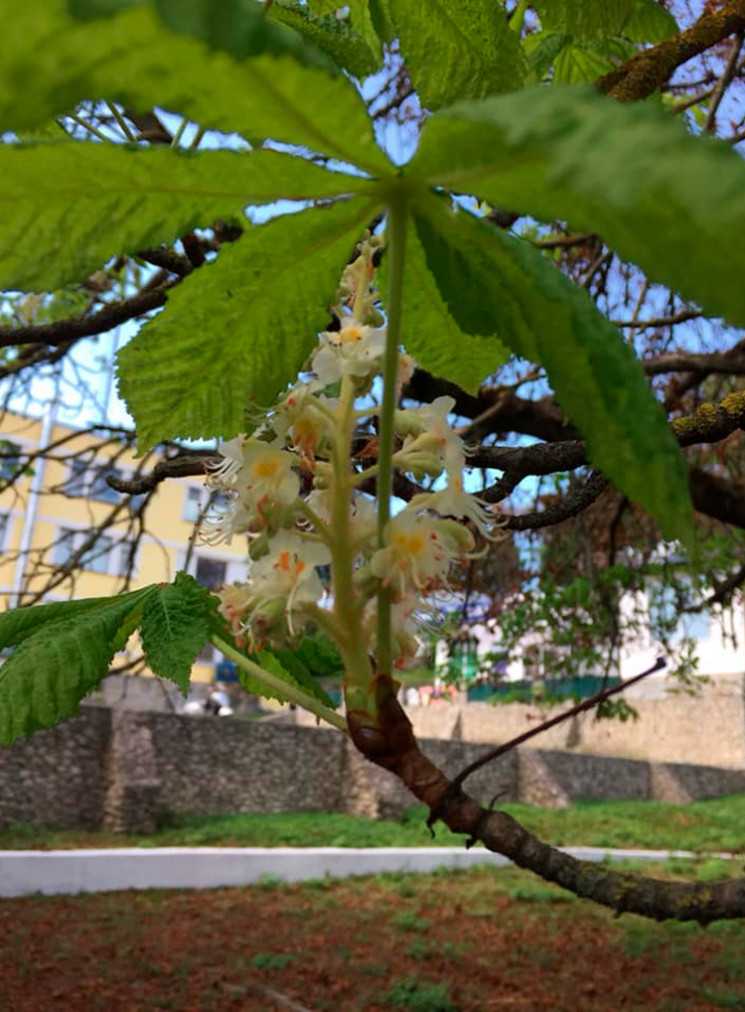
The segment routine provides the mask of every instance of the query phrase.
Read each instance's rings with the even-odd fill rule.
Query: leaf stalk
[[[318,700],[307,694],[300,688],[277,677],[264,669],[241,653],[220,636],[215,633],[210,640],[222,653],[254,678],[293,703],[302,707],[329,724],[346,733],[347,727],[345,718],[325,706]]]
[[[407,217],[407,196],[405,190],[391,192],[388,207],[387,240],[389,260],[389,288],[387,306],[388,313],[386,347],[383,368],[383,395],[379,421],[379,447],[377,485],[377,538],[379,547],[384,547],[386,530],[390,519],[390,503],[392,491],[394,434],[393,425],[397,399],[397,373],[403,302],[403,288],[406,247]],[[392,669],[391,616],[392,590],[386,587],[378,592],[377,637],[378,674],[390,675]]]

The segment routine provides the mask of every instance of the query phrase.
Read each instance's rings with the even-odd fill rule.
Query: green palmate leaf
[[[365,5],[369,13],[371,22],[378,37],[381,41],[390,44],[395,40],[396,34],[395,28],[393,24],[388,7],[388,0],[354,0],[352,7],[354,8],[359,4]]]
[[[592,82],[632,56],[639,49],[635,43],[662,41],[677,33],[678,27],[672,15],[654,0],[634,0],[631,13],[617,36],[582,38],[560,32],[541,31],[528,36],[522,41],[528,55],[528,64],[538,80],[543,78],[550,68],[555,67],[550,79],[553,84],[572,84]]]
[[[288,685],[299,688],[317,698],[322,698],[317,695],[318,686],[314,683],[312,693],[309,686],[296,679],[293,673],[286,669],[277,657],[269,651],[263,651],[251,656],[251,660],[257,665]],[[265,698],[274,699],[282,703],[291,702],[291,697],[285,695],[275,686],[262,681],[258,675],[254,675],[239,666],[238,675],[240,683],[246,691]],[[332,709],[334,706],[333,702],[329,701]]]
[[[318,16],[292,0],[276,0],[271,9],[272,17],[295,30],[329,56],[335,64],[360,78],[376,72],[381,67],[382,55],[379,40],[375,37],[376,45],[353,29],[347,21],[338,19],[333,14]]]
[[[679,28],[674,16],[656,0],[634,0],[632,11],[624,25],[622,34],[627,38],[636,42],[658,43],[672,37],[678,32]]]
[[[141,5],[142,0],[67,0],[67,11],[75,18],[83,20],[109,17],[121,11]]]
[[[581,39],[590,39],[618,35],[631,14],[634,6],[634,0],[535,0],[530,4],[538,11],[543,28],[549,31],[569,34]]]
[[[112,256],[171,241],[197,226],[208,226],[218,218],[242,212],[246,205],[272,201],[282,197],[297,199],[335,195],[361,188],[365,180],[323,170],[306,160],[272,151],[236,152],[225,151],[183,152],[159,148],[127,148],[111,145],[70,141],[29,147],[18,145],[0,146],[0,288],[50,290],[85,277]]]
[[[265,53],[288,54],[303,63],[336,69],[325,54],[308,39],[293,29],[264,16],[263,6],[253,0],[221,0],[218,4],[211,0],[190,0],[189,4],[181,0],[154,0],[155,6],[166,25],[174,31],[202,39],[213,49],[222,50],[240,58],[255,56]]]
[[[331,709],[335,709],[335,703],[324,690],[304,660],[300,651],[291,650],[273,650],[271,653],[281,666],[299,687]],[[264,667],[264,659],[269,652],[264,652],[261,663]]]
[[[26,635],[0,668],[0,744],[7,744],[38,729],[54,725],[61,719],[75,713],[82,698],[95,688],[106,674],[115,652],[123,647],[139,620],[143,604],[152,588],[145,589],[82,608],[83,602],[69,602],[68,617],[62,617],[63,604],[55,621],[39,623],[31,634]],[[51,617],[49,610],[54,605],[33,609]]]
[[[518,35],[509,28],[504,8],[493,0],[471,0],[454,4],[443,0],[422,3],[418,0],[387,0],[386,8],[392,19],[410,77],[423,105],[431,109],[436,109],[463,98],[479,98],[489,94],[511,90],[519,87],[524,71],[523,57]]]
[[[406,264],[403,293],[404,305],[403,328],[405,348],[416,360],[419,365],[438,376],[446,377],[470,392],[475,392],[486,377],[508,358],[509,353],[503,344],[494,335],[482,336],[466,332],[460,328],[449,311],[427,263],[426,256],[413,222],[409,221],[407,228]],[[388,292],[387,258],[383,258],[381,270],[380,287],[382,293]]]
[[[681,124],[652,104],[623,105],[583,88],[537,86],[514,95],[461,104],[427,121],[419,151],[407,169],[409,175],[456,191],[473,193],[499,206],[527,213],[546,221],[563,219],[579,230],[599,233],[623,258],[639,265],[653,281],[664,283],[709,312],[741,325],[745,324],[745,255],[741,241],[745,224],[745,163],[723,143],[689,136]]]
[[[208,128],[239,132],[249,138],[271,138],[292,144],[299,144],[355,164],[373,174],[390,172],[390,162],[376,144],[365,106],[354,86],[342,76],[318,67],[303,66],[290,55],[266,54],[244,59],[211,49],[202,41],[169,31],[150,4],[125,10],[109,18],[77,22],[66,13],[63,0],[31,0],[25,7],[0,10],[0,33],[5,51],[0,66],[0,130],[21,130],[36,127],[55,115],[69,111],[80,100],[102,98],[119,101],[135,111],[149,111],[155,104],[169,111],[184,114]]]
[[[304,636],[298,645],[294,648],[293,653],[314,677],[342,677],[345,670],[344,662],[335,643],[326,633],[318,631],[313,634]]]
[[[685,464],[659,405],[653,399],[644,374],[634,354],[584,290],[573,284],[531,245],[463,212],[455,214],[442,202],[433,200],[415,215],[415,224],[430,267],[450,312],[464,330],[477,334],[496,334],[514,353],[544,366],[561,405],[586,438],[589,458],[625,493],[655,516],[667,537],[690,538],[692,519]]]
[[[396,35],[387,13],[387,0],[351,0],[345,5],[332,0],[309,0],[308,6],[316,15],[337,15],[344,7],[348,8],[350,22],[355,31],[378,57],[381,52],[381,41],[391,42]]]
[[[528,57],[528,67],[537,80],[542,79],[552,66],[564,47],[571,42],[572,37],[561,33],[551,33],[544,31],[527,36],[523,44]]]
[[[233,247],[222,250],[216,262],[190,276],[170,294],[166,311],[145,326],[119,355],[120,389],[136,422],[141,448],[172,437],[231,437],[246,428],[246,408],[250,400],[265,407],[273,403],[281,389],[294,378],[316,343],[316,332],[325,325],[345,261],[366,224],[375,213],[376,206],[357,200],[341,202],[331,207],[286,216],[250,230]]]
[[[579,84],[590,83],[629,58],[637,51],[637,47],[632,43],[622,39],[580,42],[569,38],[554,61],[554,71],[551,79],[553,84]]]
[[[311,11],[320,16],[333,15],[340,5],[334,0],[308,0],[308,6]]]
[[[79,615],[83,615],[90,611],[109,605],[112,600],[111,596],[58,602],[48,604],[15,608],[0,614],[0,651],[19,644],[43,627],[61,620],[70,620]],[[130,599],[136,604],[145,595],[143,589],[119,596],[118,601]]]
[[[349,6],[351,23],[357,34],[363,38],[380,63],[382,63],[382,49],[381,40],[390,41],[385,35],[386,27],[375,0],[350,0]]]
[[[185,697],[188,693],[191,669],[199,652],[210,637],[213,602],[212,595],[187,574],[179,571],[173,583],[154,587],[144,602],[141,623],[141,636],[147,662],[154,674],[171,679],[178,685]]]
[[[289,28],[264,17],[263,7],[251,0],[223,0],[218,4],[202,0],[191,0],[186,4],[179,0],[153,0],[152,4],[168,27],[173,31],[198,37],[214,48],[224,50],[240,57],[259,55],[263,53],[287,53],[304,63],[331,67],[324,53],[309,39]],[[67,11],[75,18],[83,21],[108,17],[127,9],[148,6],[150,0],[67,0]]]

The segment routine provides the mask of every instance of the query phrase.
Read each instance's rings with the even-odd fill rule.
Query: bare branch
[[[371,729],[360,711],[350,710],[347,715],[350,734],[357,748],[368,760],[399,777],[406,787],[455,833],[467,834],[471,841],[481,840],[488,849],[503,854],[520,867],[525,868],[581,897],[590,899],[619,913],[630,912],[658,920],[673,919],[705,924],[718,919],[745,917],[745,878],[715,883],[685,883],[665,881],[617,872],[595,863],[580,861],[544,843],[504,812],[486,810],[471,797],[453,788],[453,784],[437,766],[420,751],[409,721],[396,698],[394,684],[388,675],[377,675],[381,700],[377,728]]]
[[[743,43],[743,31],[741,30],[734,39],[728,59],[721,77],[715,86],[709,106],[706,120],[703,128],[705,132],[713,132],[716,127],[716,120],[717,112],[726,91],[738,70],[737,63]]]
[[[680,610],[685,613],[699,613],[719,604],[725,603],[730,597],[745,581],[745,563],[725,580],[715,585],[716,589],[713,593],[699,604],[685,607]]]
[[[658,375],[670,372],[685,371],[695,371],[709,374],[716,373],[734,375],[745,375],[745,355],[734,356],[727,353],[694,354],[672,353],[654,358],[643,360],[642,365],[647,375]]]
[[[531,240],[532,245],[541,249],[572,248],[576,246],[585,245],[590,243],[597,242],[599,237],[593,233],[586,233],[584,234],[574,234],[553,236],[549,238],[535,240]]]
[[[210,463],[220,460],[216,455],[197,455],[185,454],[158,462],[149,474],[129,480],[117,478],[111,475],[107,477],[107,483],[118,492],[131,495],[140,495],[152,490],[165,480],[172,478],[180,478],[192,476],[205,476]]]
[[[745,529],[745,498],[742,487],[736,487],[720,478],[700,468],[691,468],[689,472],[689,485],[695,510],[721,522]]]
[[[152,290],[143,291],[123,301],[107,305],[93,315],[61,320],[46,324],[37,324],[24,327],[0,327],[0,347],[32,344],[59,347],[80,339],[104,333],[122,324],[164,305],[172,282]]]
[[[522,447],[483,446],[470,450],[467,460],[469,465],[482,468],[492,468],[521,475],[545,475],[560,471],[570,471],[587,464],[586,443],[580,439],[551,443],[543,443]]]
[[[506,528],[514,531],[534,530],[558,524],[579,514],[593,504],[609,484],[608,479],[599,472],[594,472],[585,483],[569,492],[562,500],[539,511],[507,517],[505,521]],[[482,497],[488,502],[493,501],[488,489]]]
[[[612,321],[618,328],[632,328],[636,330],[641,330],[674,326],[680,323],[699,318],[702,316],[702,312],[688,309],[685,309],[671,316],[653,318],[645,320]]]
[[[184,277],[194,270],[194,266],[189,258],[165,247],[149,248],[141,251],[136,255],[147,262],[179,277]]]
[[[540,734],[583,712],[593,709],[607,699],[621,692],[667,666],[664,658],[658,658],[654,665],[637,675],[609,688],[603,690],[550,719],[543,722],[507,742],[492,749],[467,766],[452,780],[452,790],[456,795],[467,778],[479,769]]]

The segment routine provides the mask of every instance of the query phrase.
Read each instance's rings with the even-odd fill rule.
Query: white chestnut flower
[[[378,549],[371,558],[370,569],[383,585],[392,588],[399,599],[415,591],[424,594],[446,585],[451,564],[455,558],[462,555],[465,547],[460,536],[456,538],[448,523],[408,512],[403,512],[389,522],[385,537],[385,547]]]
[[[250,572],[250,582],[256,604],[260,607],[270,602],[281,603],[291,632],[293,614],[298,615],[308,604],[317,604],[323,596],[325,591],[316,567],[329,564],[331,555],[324,544],[304,538],[296,531],[281,531],[270,540],[270,553],[252,564]]]
[[[240,436],[220,445],[219,450],[223,460],[211,468],[207,481],[209,487],[227,492],[230,498],[227,508],[211,514],[204,525],[202,535],[204,539],[213,543],[231,540],[233,534],[246,532],[268,526],[272,515],[285,511],[297,501],[300,489],[300,478],[293,468],[297,460],[291,453],[251,437]]]
[[[321,345],[312,358],[311,367],[317,378],[317,385],[323,388],[340,380],[343,375],[349,375],[361,379],[368,378],[380,371],[386,340],[386,333],[384,329],[375,329],[359,322],[353,317],[345,317],[342,322],[342,327],[339,332],[323,332],[320,339]]]

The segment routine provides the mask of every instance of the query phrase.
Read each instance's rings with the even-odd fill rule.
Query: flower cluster
[[[387,335],[374,287],[374,260],[382,240],[368,234],[343,276],[334,313],[335,327],[324,332],[308,364],[307,378],[297,383],[263,418],[253,435],[241,435],[219,446],[220,462],[211,469],[206,483],[229,504],[205,519],[203,537],[214,544],[240,534],[248,537],[250,564],[247,582],[224,587],[220,593],[221,610],[239,646],[283,646],[300,636],[309,624],[320,625],[337,638],[342,654],[372,656],[378,647],[378,608],[389,607],[393,659],[399,667],[411,661],[418,649],[417,622],[438,593],[447,587],[452,563],[475,552],[474,532],[493,538],[497,522],[486,506],[463,489],[466,450],[449,422],[456,402],[444,396],[427,405],[395,412],[394,424],[397,440],[392,465],[420,480],[426,475],[435,480],[434,490],[418,494],[384,526],[378,525],[373,501],[363,489],[377,473],[376,440],[371,424],[380,409],[376,405]],[[411,376],[415,362],[403,352],[398,361],[398,388]],[[356,464],[355,446],[367,444],[368,449]]]

